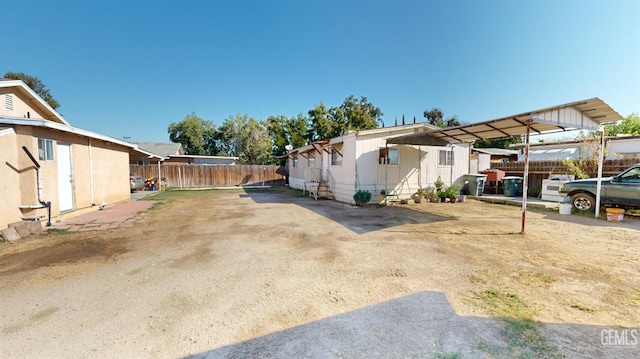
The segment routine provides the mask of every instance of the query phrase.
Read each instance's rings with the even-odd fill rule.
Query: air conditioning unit
[[[544,201],[559,202],[564,199],[559,195],[559,190],[562,184],[571,181],[575,179],[575,175],[552,175],[547,179],[543,180],[542,183],[541,199]]]

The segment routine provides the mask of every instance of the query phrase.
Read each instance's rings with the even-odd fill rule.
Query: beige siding
[[[356,185],[355,181],[356,177],[355,167],[356,161],[356,134],[350,134],[332,140],[332,143],[336,144],[342,141],[342,145],[338,149],[342,155],[341,164],[339,165],[329,165],[329,171],[335,182],[335,186],[333,189],[334,195],[337,200],[342,202],[353,203],[353,194],[355,194],[355,189]],[[331,164],[331,155],[328,159]]]
[[[3,213],[0,225],[20,221],[20,214],[27,216],[47,216],[47,209],[34,209],[15,212],[19,205],[38,205],[37,170],[21,147],[25,145],[39,163],[42,169],[43,200],[51,202],[52,222],[60,215],[58,177],[58,162],[56,148],[59,143],[70,144],[71,150],[74,207],[76,211],[88,209],[104,201],[109,205],[130,199],[130,191],[128,179],[129,171],[129,156],[127,147],[94,139],[91,143],[91,161],[89,150],[89,138],[69,133],[43,128],[16,125],[14,145],[3,146],[3,156],[14,157],[7,161],[20,170],[18,174],[6,174],[18,178],[2,189],[1,195],[8,200],[6,206],[12,208]],[[53,140],[54,150],[54,161],[38,160],[38,138]],[[64,215],[75,215],[75,211]],[[20,193],[16,197],[10,193]],[[92,199],[92,181],[93,183],[93,202]],[[11,151],[4,151],[5,147]]]
[[[322,156],[321,154],[314,151],[308,152],[303,155],[299,154],[296,156],[298,159],[297,166],[293,168],[293,158],[288,159],[289,172],[290,176],[289,181],[289,187],[297,189],[304,189],[305,182],[313,181],[317,182],[321,180]],[[309,156],[316,155],[312,165],[309,167]]]
[[[94,140],[92,143],[93,167],[94,199],[94,203],[98,204],[104,201],[111,204],[127,200],[130,198],[129,169],[128,160],[128,150],[123,147]],[[81,196],[83,206],[90,206],[89,192],[85,190]],[[89,185],[88,176],[83,184]],[[86,167],[84,173],[89,173]]]
[[[14,88],[0,88],[0,115],[8,116],[12,117],[25,118],[29,115],[30,118],[44,119],[47,117],[44,112],[30,105],[26,98],[18,92],[14,92]],[[7,109],[5,105],[5,96],[8,94],[12,96],[13,110]]]
[[[2,198],[2,204],[0,207],[0,228],[6,228],[9,223],[15,222],[20,219],[21,213],[18,207],[20,200],[20,191],[15,188],[16,184],[20,181],[19,167],[17,159],[18,156],[17,151],[17,135],[11,131],[7,131],[0,135],[0,166],[0,198]]]

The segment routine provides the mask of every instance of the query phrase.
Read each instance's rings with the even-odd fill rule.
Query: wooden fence
[[[158,165],[130,165],[130,173],[136,175],[140,176],[144,179],[156,178],[160,177],[165,182],[167,187],[184,188],[203,188],[245,186],[284,185],[284,170],[282,166],[264,165],[160,165],[160,176],[158,176]]]
[[[559,160],[552,161],[530,161],[529,166],[529,187],[542,186],[542,180],[548,178],[550,174],[569,174],[566,166]],[[619,173],[638,162],[636,159],[623,159],[619,160],[605,160],[603,163],[603,176],[612,176]],[[500,163],[496,162],[491,164],[491,169],[498,169],[506,172],[506,176],[518,176],[522,177],[524,173],[524,162],[520,162]],[[597,163],[593,163],[589,163],[587,171],[590,177],[597,177]]]

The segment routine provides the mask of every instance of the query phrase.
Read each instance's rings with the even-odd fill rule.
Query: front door
[[[327,151],[323,149],[322,152],[322,163],[321,180],[325,183],[328,179],[328,174],[327,174],[329,163],[329,155]]]
[[[58,196],[60,212],[69,211],[74,209],[73,190],[73,177],[71,151],[71,145],[67,144],[63,144],[58,142],[57,145],[58,180]]]

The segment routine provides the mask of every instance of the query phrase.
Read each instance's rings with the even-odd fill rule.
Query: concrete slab
[[[139,201],[131,200],[106,207],[102,210],[98,210],[66,219],[53,225],[52,228],[66,230],[70,232],[81,231],[99,231],[116,228],[132,227],[137,218],[139,212],[149,209],[156,201]]]
[[[37,234],[42,232],[43,230],[43,222],[39,221],[28,221],[27,224],[28,230],[29,228],[29,233],[33,234]]]
[[[9,227],[0,231],[0,235],[4,238],[4,240],[10,243],[14,243],[21,238],[17,232],[15,227]]]
[[[42,232],[43,228],[42,227],[42,223],[39,221],[22,221],[18,222],[11,223],[7,226],[15,228],[19,236],[23,239],[31,235],[32,234],[36,234]]]
[[[25,238],[31,234],[28,226],[26,221],[22,221],[18,222],[10,223],[8,226],[15,229],[20,238]]]

